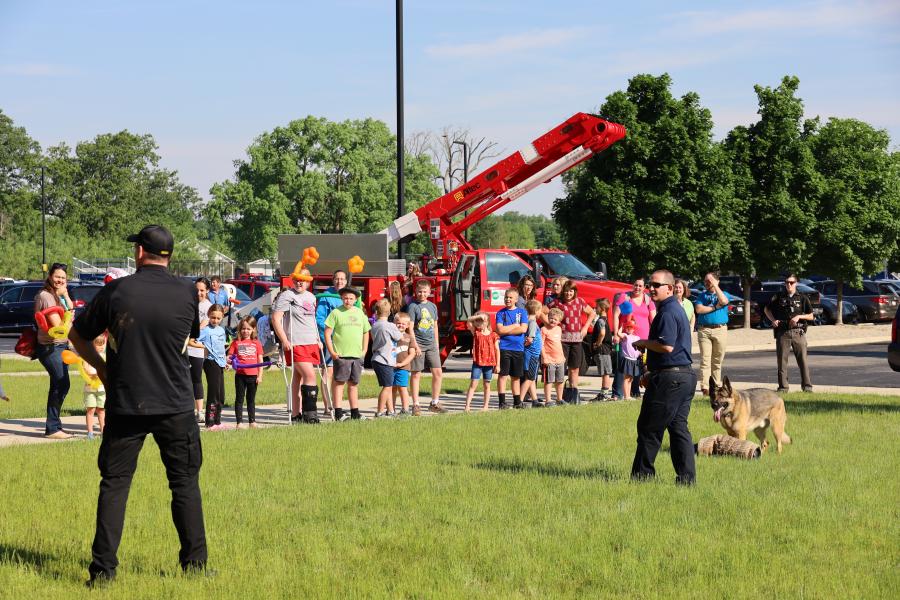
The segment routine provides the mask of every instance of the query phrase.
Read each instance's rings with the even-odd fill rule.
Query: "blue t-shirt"
[[[648,339],[673,348],[671,353],[659,353],[648,349],[647,366],[650,370],[681,366],[688,366],[692,364],[691,351],[691,337],[690,324],[684,311],[675,296],[671,296],[658,304],[656,316],[652,322]]]
[[[208,352],[206,359],[215,361],[219,366],[224,368],[226,364],[226,333],[223,327],[219,326],[214,327],[208,326],[201,330],[200,335],[197,339],[198,342],[202,343]]]
[[[208,300],[213,304],[218,304],[222,306],[227,310],[230,306],[228,292],[226,288],[220,287],[217,293],[211,289],[208,292]]]
[[[697,324],[701,326],[720,325],[727,324],[729,319],[728,310],[727,305],[707,313],[701,314],[695,310]],[[718,302],[718,296],[710,291],[706,290],[699,293],[694,300],[694,306],[701,305],[711,307],[715,306]]]
[[[524,309],[518,308],[509,309],[505,308],[497,312],[496,319],[497,324],[507,326],[512,325],[527,324],[528,320],[528,314]],[[517,334],[500,335],[500,350],[507,350],[523,352],[525,333]]]
[[[526,337],[533,337],[532,343],[524,348],[525,357],[529,359],[536,357],[540,357],[542,349],[542,339],[541,328],[537,326],[536,321],[529,320],[528,324],[530,328],[526,332]]]

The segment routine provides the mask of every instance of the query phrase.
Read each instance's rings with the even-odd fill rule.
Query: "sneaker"
[[[551,400],[544,403],[544,406],[550,408],[548,407],[553,407],[558,406],[558,403],[555,401]]]
[[[412,415],[415,416],[421,416],[421,408],[419,404],[414,404],[412,410]]]
[[[542,401],[533,401],[532,404],[532,408],[542,408],[546,406],[546,403]]]
[[[292,415],[290,419],[292,424],[299,423],[301,420],[301,414],[296,414],[298,415]]]
[[[364,415],[360,414],[358,415],[360,416],[354,417],[351,413],[351,418],[352,420],[361,421],[370,420],[370,418]]]
[[[376,412],[375,416],[376,420],[378,418],[382,418],[390,416],[388,415],[390,414],[386,412],[388,411],[383,411],[381,412]]]
[[[91,440],[91,441],[95,439],[93,432],[88,432],[86,438],[87,440]]]
[[[348,412],[344,412],[337,420],[339,422],[343,422],[351,420],[351,416]]]
[[[429,412],[440,414],[444,414],[449,411],[439,402],[432,402],[429,406]]]
[[[813,391],[813,387],[811,386],[805,386],[807,387],[803,387],[802,390],[805,393],[812,393]]]
[[[501,410],[507,410],[511,408],[510,406],[505,403],[500,403],[498,407],[500,411]]]
[[[70,439],[74,436],[62,430],[58,430],[58,431],[45,435],[45,438],[50,439],[61,440]]]
[[[413,413],[410,410],[406,409],[401,409],[397,414],[397,416],[402,418],[405,417],[412,416]]]
[[[94,574],[91,574],[90,579],[85,582],[85,587],[92,589],[104,589],[110,586],[115,580],[115,574],[109,575],[102,573],[98,573]]]
[[[776,389],[776,393],[788,393],[788,388],[782,388],[780,387]]]
[[[252,429],[256,429],[259,427],[256,422],[250,422],[249,424],[249,428]]]

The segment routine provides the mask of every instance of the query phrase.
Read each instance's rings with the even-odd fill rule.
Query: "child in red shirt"
[[[499,370],[499,335],[492,330],[489,314],[483,312],[479,312],[469,318],[467,324],[473,336],[472,354],[473,358],[470,384],[466,396],[465,411],[469,413],[473,396],[479,381],[483,376],[483,396],[484,402],[482,411],[488,410],[491,381],[494,370]]]
[[[242,416],[245,392],[246,394],[249,428],[257,428],[255,416],[255,398],[258,384],[262,381],[262,369],[258,367],[242,368],[241,364],[249,365],[263,363],[263,348],[257,338],[256,321],[253,316],[246,316],[239,321],[238,328],[238,336],[232,343],[228,350],[228,358],[229,364],[235,364],[230,361],[236,361],[235,384],[236,394],[235,409],[236,425],[239,429],[242,425]]]

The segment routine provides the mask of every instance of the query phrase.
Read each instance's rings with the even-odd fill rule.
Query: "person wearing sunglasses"
[[[668,270],[659,270],[652,274],[648,285],[651,298],[656,304],[657,312],[651,325],[648,337],[631,343],[634,348],[647,351],[647,371],[641,379],[646,389],[637,423],[637,447],[630,476],[635,480],[653,479],[655,475],[654,463],[665,431],[669,431],[671,460],[676,473],[676,484],[693,485],[696,476],[692,436],[688,428],[688,418],[697,382],[696,375],[692,367],[690,324],[684,311],[674,294],[675,279]]]
[[[806,330],[809,322],[815,320],[812,305],[807,296],[797,291],[798,277],[791,272],[784,280],[785,289],[774,294],[764,310],[766,316],[773,324],[778,364],[778,393],[787,393],[789,388],[788,375],[788,353],[793,352],[801,374],[802,391],[811,393],[813,389],[807,361],[807,349]]]

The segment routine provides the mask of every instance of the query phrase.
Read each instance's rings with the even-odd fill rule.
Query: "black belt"
[[[692,366],[688,365],[678,366],[668,367],[650,370],[650,373],[671,372],[675,372],[692,371]]]
[[[727,324],[718,324],[716,325],[700,325],[698,326],[702,329],[708,329],[719,328],[727,326]]]

